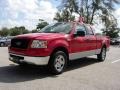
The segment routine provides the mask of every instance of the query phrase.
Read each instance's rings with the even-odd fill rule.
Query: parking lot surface
[[[34,66],[19,67],[19,65],[13,63],[8,60],[8,51],[6,47],[0,47],[0,90],[120,90],[120,47],[116,46],[111,46],[109,52],[107,52],[107,57],[105,61],[103,62],[98,62],[96,58],[96,56],[92,56],[80,59],[75,61],[71,61],[65,72],[59,75],[51,75],[48,71],[46,67]]]

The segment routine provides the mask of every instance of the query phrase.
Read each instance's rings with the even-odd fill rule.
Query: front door
[[[75,59],[79,58],[84,57],[88,47],[87,36],[86,35],[84,36],[77,36],[72,38],[71,43],[70,45],[71,49],[70,59]],[[87,35],[86,29],[84,25],[76,24],[75,30],[74,34],[77,33],[78,29],[80,31],[84,31]]]

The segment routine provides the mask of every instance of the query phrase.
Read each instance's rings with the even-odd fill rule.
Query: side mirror
[[[76,37],[76,36],[80,36],[84,37],[85,36],[85,32],[83,31],[77,31],[77,33],[73,35]]]

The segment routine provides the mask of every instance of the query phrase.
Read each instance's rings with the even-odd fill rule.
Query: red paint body
[[[108,39],[106,36],[87,35],[84,37],[74,37],[73,34],[75,31],[76,26],[74,22],[73,25],[71,32],[69,33],[71,34],[55,33],[42,33],[26,34],[17,36],[16,38],[26,38],[30,39],[29,47],[28,48],[24,50],[25,49],[21,49],[10,47],[9,50],[10,53],[13,53],[21,55],[32,56],[50,56],[54,49],[55,51],[55,48],[62,47],[66,48],[68,50],[69,54],[72,53],[80,52],[84,51],[88,51],[97,49],[101,49],[103,45],[106,45],[108,49],[110,45],[109,43],[110,43],[109,37]],[[33,40],[43,40],[47,41],[48,45],[47,43],[47,48],[31,48],[31,44]]]

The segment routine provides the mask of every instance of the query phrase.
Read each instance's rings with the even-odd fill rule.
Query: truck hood
[[[49,39],[56,38],[65,37],[67,35],[63,33],[30,33],[32,34],[28,34],[18,35],[17,38],[24,38],[37,39]]]

